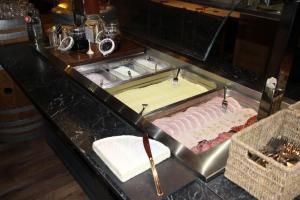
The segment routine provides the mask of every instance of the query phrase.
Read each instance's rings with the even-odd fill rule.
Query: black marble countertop
[[[149,170],[124,183],[121,183],[91,149],[92,142],[98,139],[111,136],[127,134],[141,136],[140,132],[110,110],[105,104],[94,97],[68,77],[59,66],[54,66],[50,61],[43,58],[36,52],[34,48],[27,43],[10,46],[5,46],[0,48],[0,63],[3,67],[23,90],[26,94],[45,116],[61,130],[68,140],[63,142],[69,142],[95,171],[95,176],[104,180],[120,199],[156,199],[154,187],[149,180],[152,178]],[[203,182],[174,158],[171,158],[158,165],[158,170],[161,176],[162,183],[165,187],[166,193],[163,199],[173,200],[176,199],[201,199],[205,200],[212,199],[255,199],[242,189],[221,175],[207,183]],[[187,183],[183,186],[175,182]],[[165,185],[172,183],[170,187]]]

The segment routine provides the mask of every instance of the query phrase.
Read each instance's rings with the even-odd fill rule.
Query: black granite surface
[[[141,136],[141,133],[111,111],[101,102],[96,99],[84,89],[74,82],[63,72],[59,66],[53,66],[36,52],[30,45],[24,44],[0,48],[0,63],[7,72],[11,75],[41,112],[62,132],[67,140],[63,142],[70,143],[83,158],[94,170],[97,176],[105,181],[121,199],[155,199],[156,195],[151,174],[149,170],[131,179],[125,183],[120,182],[100,159],[96,155],[92,150],[92,144],[95,140],[111,136],[122,135],[132,135]],[[170,194],[198,178],[196,178],[193,173],[173,158],[170,158],[158,165],[157,169],[160,175],[165,194]]]
[[[127,134],[141,136],[140,132],[119,117],[101,102],[95,98],[65,75],[59,66],[53,66],[49,60],[42,59],[36,51],[29,44],[18,44],[20,45],[0,47],[0,63],[15,80],[41,112],[55,125],[61,130],[67,139],[63,142],[70,143],[74,148],[82,157],[94,170],[97,177],[104,180],[121,199],[157,199],[152,181],[151,174],[149,170],[124,183],[121,183],[91,149],[92,142],[98,139],[111,136]],[[222,175],[217,177],[208,183],[205,183],[198,178],[189,170],[182,165],[175,158],[171,158],[158,165],[158,169],[163,187],[166,194],[163,198],[168,200],[183,199],[201,199],[205,200],[214,199],[218,200],[223,199],[255,199],[239,187],[231,182]]]

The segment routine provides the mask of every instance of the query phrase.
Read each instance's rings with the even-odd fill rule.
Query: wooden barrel
[[[29,40],[28,38],[27,27],[23,18],[16,18],[18,19],[4,20],[0,20],[0,45],[12,44],[20,42],[28,41]]]
[[[40,129],[43,123],[42,118],[40,114],[14,82],[0,65],[0,143],[11,143],[31,140],[32,139],[38,137],[41,133]]]

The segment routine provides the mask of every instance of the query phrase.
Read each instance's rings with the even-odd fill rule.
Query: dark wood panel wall
[[[204,14],[200,14],[196,11],[187,11],[186,9],[174,7],[168,5],[164,5],[158,2],[148,1],[143,0],[139,1],[134,0],[129,2],[125,8],[128,12],[127,13],[123,12],[121,23],[126,30],[139,34],[148,39],[157,43],[165,43],[169,47],[177,49],[186,52],[191,55],[201,57],[207,49],[207,48],[223,18],[216,16]],[[122,9],[124,9],[124,5],[122,5]],[[127,15],[130,17],[123,17],[126,16]]]
[[[197,58],[201,58],[219,25],[226,14],[226,10],[212,10],[212,8],[202,7],[197,8],[187,7],[186,3],[182,2],[182,7],[178,2],[173,6],[169,3],[161,3],[166,1],[130,0],[125,0],[121,5],[120,1],[114,1],[118,9],[120,22],[125,30],[160,44],[164,44],[169,47]],[[277,28],[278,21],[242,14],[235,12],[226,24],[218,38],[213,50],[211,57],[219,57],[235,66],[252,71],[259,75],[263,76],[270,54]],[[199,8],[207,10],[211,9],[211,12],[199,12]]]
[[[234,65],[238,66],[245,69],[251,70],[257,74],[262,75],[265,73],[266,67],[269,60],[277,29],[278,22],[246,15],[242,15],[239,21],[238,32],[235,44],[234,53],[234,57],[233,61]]]

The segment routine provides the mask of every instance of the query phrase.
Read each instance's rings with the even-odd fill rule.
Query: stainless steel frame
[[[108,61],[103,61],[95,63],[83,65],[80,65],[73,68],[80,73],[78,75],[80,74],[84,74],[83,75],[94,72],[106,74],[111,81],[111,83],[102,86],[103,89],[114,88],[115,88],[121,85],[126,85],[126,83],[131,83],[134,81],[147,77],[151,76],[155,73],[157,74],[162,73],[166,71],[168,71],[173,68],[170,66],[162,70],[160,70],[156,72],[139,65],[135,65],[135,59],[145,57],[145,54],[136,54],[132,56],[120,59],[116,59]],[[127,66],[130,68],[137,68],[136,72],[141,72],[141,75],[137,77],[133,78],[126,79],[122,79],[112,72],[112,70],[121,66]],[[112,89],[108,91],[113,91],[117,89]]]
[[[219,173],[222,172],[225,166],[228,155],[228,151],[230,140],[227,141],[212,148],[207,151],[197,155],[188,149],[150,122],[159,115],[166,115],[183,109],[193,105],[198,104],[211,98],[222,94],[223,92],[220,88],[225,85],[230,88],[228,95],[232,96],[241,101],[242,105],[253,108],[257,111],[261,94],[253,90],[223,78],[217,75],[204,70],[196,66],[192,65],[163,53],[150,48],[146,51],[148,55],[161,59],[169,63],[176,68],[184,66],[184,69],[208,80],[212,80],[216,85],[217,89],[205,95],[200,95],[196,97],[180,103],[149,114],[145,116],[142,116],[135,112],[113,96],[109,92],[113,93],[118,91],[112,88],[120,88],[117,90],[128,88],[134,82],[128,81],[115,83],[114,87],[111,88],[106,91],[95,84],[88,80],[76,70],[72,68],[67,68],[66,73],[95,95],[109,107],[123,117],[125,120],[134,125],[140,130],[149,134],[153,138],[163,143],[168,146],[175,157],[188,167],[198,173],[200,177],[207,181],[209,180]],[[163,71],[155,75],[164,77],[164,73],[170,73],[167,71]],[[151,80],[150,75],[147,75],[142,78]],[[143,79],[135,79],[136,83],[137,82]],[[99,65],[102,63],[95,63],[92,65]]]
[[[155,74],[149,75],[145,77],[141,77],[132,81],[128,81],[126,82],[111,88],[106,89],[109,93],[113,95],[133,89],[138,88],[144,87],[158,83],[166,80],[170,80],[175,76],[177,70],[166,70],[168,71],[163,71]],[[166,106],[162,108],[152,111],[151,112],[151,113],[155,113],[164,111],[166,108],[175,107],[176,107],[182,104],[183,102],[191,100],[197,98],[201,96],[204,96],[218,89],[218,88],[214,81],[196,74],[192,73],[184,68],[182,68],[180,73],[183,78],[197,84],[200,84],[204,86],[208,89],[208,91],[186,99]],[[141,104],[141,108],[142,110],[142,106]],[[172,85],[171,81],[170,82]]]

